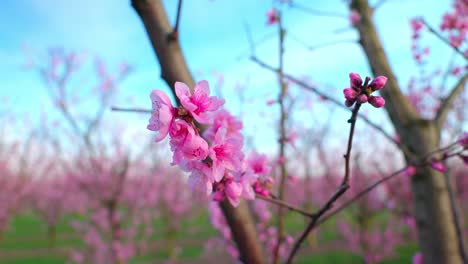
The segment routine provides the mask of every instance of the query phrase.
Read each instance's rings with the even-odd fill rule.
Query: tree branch
[[[466,73],[457,83],[450,92],[448,96],[443,100],[434,120],[439,129],[440,129],[445,121],[449,111],[451,109],[454,102],[457,97],[463,90],[466,86],[466,82],[468,78],[468,73]]]
[[[332,97],[326,93],[317,89],[317,88],[312,86],[301,80],[287,73],[283,73],[283,77],[294,83],[303,89],[311,91],[316,94],[337,106],[348,111],[353,111],[344,105],[344,103]],[[386,138],[391,142],[401,149],[406,154],[411,157],[415,156],[403,145],[399,142],[387,132],[380,126],[372,121],[364,115],[358,114],[359,118],[378,131]],[[255,56],[251,56],[251,60],[256,63],[261,67],[276,73],[279,70],[265,63]]]
[[[438,32],[430,25],[423,19],[421,19],[421,22],[426,26],[428,30],[432,33],[438,38],[451,47],[455,51],[460,55],[466,59],[468,59],[468,56],[462,51],[459,48],[452,45],[449,40],[444,37]]]
[[[180,20],[182,5],[183,0],[179,0],[177,10],[176,20],[175,25],[173,29],[173,30],[170,35],[172,39],[176,39],[178,38],[179,28]]]
[[[344,156],[346,165],[345,166],[345,171],[342,183],[340,185],[333,195],[329,199],[313,216],[310,222],[306,228],[295,243],[287,259],[286,263],[292,263],[294,257],[297,253],[300,247],[309,234],[313,229],[321,216],[331,209],[335,201],[339,198],[349,189],[350,165],[351,152],[354,132],[359,109],[361,108],[361,104],[357,102],[352,112],[351,118],[347,121],[350,123],[350,129],[346,153]],[[366,78],[364,86],[366,86],[371,78]]]

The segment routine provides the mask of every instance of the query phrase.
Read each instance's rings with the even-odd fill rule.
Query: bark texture
[[[440,138],[440,124],[444,120],[426,120],[421,117],[402,93],[395,75],[392,70],[372,20],[373,9],[369,5],[367,0],[352,0],[351,7],[361,15],[361,20],[355,25],[359,33],[361,46],[366,56],[374,76],[383,75],[388,77],[387,86],[380,92],[386,101],[385,108],[396,130],[400,136],[401,142],[414,154],[410,157],[406,156],[408,163],[415,158],[420,159],[429,152],[439,148]],[[458,246],[458,235],[456,231],[447,185],[442,174],[430,168],[417,168],[417,173],[412,179],[412,188],[414,204],[414,212],[417,224],[420,245],[425,264],[438,263],[462,263],[461,252]],[[462,80],[466,80],[466,75]]]

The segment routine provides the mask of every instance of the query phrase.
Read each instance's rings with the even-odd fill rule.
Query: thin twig
[[[294,83],[303,89],[311,91],[330,102],[339,107],[348,111],[353,111],[344,105],[344,103],[328,95],[327,93],[323,92],[301,80],[284,72],[283,77]],[[375,129],[379,131],[383,136],[393,143],[398,147],[402,149],[404,153],[411,157],[415,156],[403,145],[394,138],[380,126],[372,121],[364,115],[359,114],[359,118]],[[251,56],[251,60],[256,63],[263,68],[275,72],[279,71],[278,70],[262,61],[255,56]]]
[[[284,200],[286,185],[286,180],[287,176],[285,155],[287,112],[286,114],[285,100],[287,89],[287,85],[284,80],[283,74],[284,64],[284,43],[285,31],[282,25],[282,19],[281,14],[278,14],[279,51],[279,65],[277,74],[280,90],[278,97],[279,107],[280,105],[279,136],[279,158],[284,159],[280,166],[280,179],[278,195],[278,200]],[[273,254],[273,263],[279,263],[280,259],[280,246],[284,238],[284,230],[285,212],[283,207],[278,207],[277,217],[277,242]]]
[[[179,27],[181,14],[182,4],[183,0],[179,0],[177,10],[176,20],[175,25],[172,32],[171,31],[170,36],[172,40],[176,40],[178,37]]]
[[[438,38],[448,45],[452,48],[459,54],[463,57],[468,60],[468,55],[467,55],[457,47],[453,46],[450,42],[449,40],[444,37],[428,23],[423,19],[421,17],[420,21],[426,26],[428,30],[432,33]]]
[[[346,153],[344,156],[345,160],[345,174],[343,180],[338,189],[321,208],[317,211],[305,230],[296,241],[287,259],[286,263],[291,263],[294,257],[298,251],[303,242],[315,226],[320,217],[324,214],[331,209],[335,201],[343,195],[349,188],[350,168],[349,170],[350,164],[351,153],[354,131],[359,109],[361,108],[361,104],[357,102],[352,112],[351,118],[347,121],[350,123],[350,129]],[[368,86],[367,85],[370,80],[367,76],[364,86]]]
[[[463,263],[468,263],[468,257],[466,253],[466,249],[464,240],[464,236],[460,221],[459,216],[458,210],[455,204],[455,194],[449,179],[448,172],[444,173],[443,173],[449,196],[450,208],[451,206],[453,219],[457,235],[458,244],[460,252],[461,258],[463,259]]]
[[[259,199],[266,201],[279,206],[284,207],[292,211],[294,211],[299,213],[305,216],[311,218],[315,215],[302,209],[294,206],[282,200],[278,200],[277,198],[273,198],[260,195],[256,195],[256,198]]]
[[[145,113],[152,113],[152,111],[150,110],[145,109],[131,108],[127,108],[112,106],[111,109],[111,111],[115,111],[128,112]]]
[[[403,172],[407,169],[412,166],[418,167],[422,167],[427,166],[431,164],[430,156],[452,147],[458,143],[454,143],[435,151],[429,153],[423,158],[421,163],[417,164],[416,163],[412,164],[408,164],[408,165],[396,171],[391,174],[380,179],[366,188],[361,191],[352,198],[347,201],[340,206],[332,212],[323,217],[316,225],[317,226],[328,220],[328,219],[341,211],[371,191],[382,183],[387,181]],[[452,157],[459,155],[462,151],[461,149],[460,151],[444,156],[442,160],[446,160]]]
[[[321,16],[334,17],[343,18],[347,19],[348,17],[347,15],[333,12],[319,10],[310,8],[306,6],[301,5],[294,2],[292,2],[288,5],[292,8],[294,8],[310,14],[313,15],[317,16]]]

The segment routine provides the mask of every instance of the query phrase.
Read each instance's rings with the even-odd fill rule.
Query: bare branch
[[[358,112],[361,106],[360,102],[356,104],[352,112],[351,118],[347,121],[350,123],[350,129],[346,153],[344,156],[345,160],[345,171],[342,183],[340,185],[336,191],[329,199],[314,215],[307,227],[296,241],[287,259],[286,263],[292,263],[294,257],[297,253],[300,247],[309,234],[313,229],[321,216],[331,209],[335,201],[343,195],[349,188],[350,167],[351,153],[353,139]],[[367,86],[370,78],[366,78],[364,86]]]
[[[310,218],[314,217],[314,214],[312,214],[300,208],[294,206],[284,201],[274,198],[272,198],[260,195],[257,194],[255,198],[260,199],[271,203],[277,205],[281,207],[284,207],[290,210],[290,211],[294,211],[299,213],[307,217],[311,217]]]
[[[457,47],[452,45],[449,40],[444,37],[428,23],[424,19],[420,19],[421,22],[426,26],[428,30],[432,33],[438,38],[448,45],[461,56],[468,60],[468,55],[467,55]]]
[[[179,28],[180,20],[182,5],[183,0],[179,0],[177,9],[176,22],[174,27],[173,30],[170,35],[171,39],[176,39],[178,38]]]
[[[339,107],[348,111],[353,111],[344,105],[344,103],[332,97],[326,93],[317,89],[317,88],[312,86],[301,80],[293,76],[283,72],[283,77],[294,83],[303,89],[311,91],[330,102]],[[379,131],[383,136],[393,143],[398,147],[402,149],[404,153],[411,157],[414,155],[403,145],[394,138],[380,126],[372,121],[364,115],[359,114],[359,118],[375,129]],[[252,55],[251,60],[258,64],[260,66],[266,69],[275,72],[279,70],[267,64],[256,57]]]
[[[111,111],[117,111],[128,112],[145,113],[152,113],[152,110],[143,109],[131,108],[126,108],[113,106],[112,108],[111,106]]]
[[[447,116],[450,109],[451,109],[454,102],[458,95],[462,92],[465,87],[466,89],[466,82],[468,78],[468,73],[466,73],[456,84],[452,89],[447,97],[443,100],[434,120],[439,128],[441,128],[446,119]]]

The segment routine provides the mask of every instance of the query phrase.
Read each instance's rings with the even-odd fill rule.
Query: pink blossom
[[[355,89],[357,91],[361,86],[363,81],[362,80],[359,74],[351,72],[349,75],[351,88]]]
[[[359,13],[355,10],[351,10],[350,17],[349,15],[349,20],[352,25],[355,25],[360,21],[361,17]]]
[[[445,172],[446,171],[446,167],[443,163],[438,161],[435,161],[431,163],[431,167],[435,170],[442,172]]]
[[[378,96],[371,96],[373,95],[369,96],[368,101],[370,104],[377,108],[383,107],[385,105],[385,101],[382,97]]]
[[[414,19],[410,19],[410,25],[412,29],[415,33],[418,33],[424,26],[423,22],[421,20],[417,18],[412,18]]]
[[[174,116],[175,110],[170,101],[167,95],[163,92],[159,90],[153,90],[150,96],[152,101],[152,107],[153,111],[147,127],[147,129],[154,131],[158,131],[159,132],[156,138],[156,141],[160,141],[165,138],[169,131],[174,121]]]
[[[251,152],[248,158],[247,157],[247,162],[248,166],[252,169],[255,174],[267,176],[271,171],[271,166],[269,166],[267,156],[263,154],[259,154],[255,152]]]
[[[267,13],[267,25],[272,25],[278,22],[279,22],[279,17],[275,8],[271,8]]]
[[[225,127],[227,131],[227,137],[237,138],[241,142],[243,141],[243,137],[241,133],[243,126],[242,122],[237,119],[227,111],[223,109],[221,109],[214,114],[212,123],[204,133],[203,136],[209,140],[213,141],[217,132],[220,127]]]
[[[368,96],[366,94],[362,94],[358,96],[357,101],[362,104],[362,103],[366,103],[368,100]]]
[[[253,188],[254,183],[256,182],[258,178],[258,174],[255,174],[253,170],[249,168],[247,164],[244,159],[242,169],[243,167],[242,171],[238,171],[233,173],[234,177],[234,180],[242,185],[242,194],[241,194],[245,199],[250,200],[254,200],[255,196],[255,192]]]
[[[271,99],[269,100],[265,103],[269,106],[273,105],[276,101],[277,100]]]
[[[295,144],[296,140],[298,137],[299,136],[297,132],[293,130],[294,131],[291,131],[288,135],[286,139],[286,142],[290,143],[291,145],[294,149],[296,148]]]
[[[414,166],[410,166],[407,168],[402,172],[403,174],[404,175],[408,177],[410,177],[414,175],[415,175],[416,171],[416,167]]]
[[[462,160],[465,165],[468,165],[468,155],[459,155],[459,156]]]
[[[417,254],[416,252],[414,256],[413,254],[412,260],[412,264],[423,264],[423,257],[421,252],[417,252]]]
[[[343,91],[345,98],[349,100],[355,99],[359,94],[358,92],[353,89],[349,88],[345,88]]]
[[[213,189],[213,184],[212,186],[213,179],[211,175],[211,170],[209,166],[205,163],[196,161],[188,161],[183,164],[182,168],[186,171],[191,172],[191,174],[188,181],[189,185],[192,189],[200,190],[204,192],[208,195],[212,193]]]
[[[227,198],[231,204],[235,207],[237,207],[238,206],[240,201],[240,197],[242,193],[242,185],[239,183],[234,181],[230,181],[226,183],[225,189],[225,193]]]
[[[373,79],[373,81],[369,84],[370,88],[374,91],[382,89],[385,85],[387,81],[387,77],[383,76],[377,76],[377,77]]]
[[[173,157],[173,164],[181,164],[183,160],[203,160],[207,157],[208,153],[208,143],[202,138],[198,134],[192,126],[183,120],[178,120],[174,122],[169,134],[170,134],[170,142],[171,150],[174,152]]]
[[[468,132],[464,132],[462,136],[459,138],[458,143],[460,145],[465,148],[468,148]]]
[[[204,80],[199,82],[195,85],[193,95],[190,94],[189,87],[185,84],[181,82],[175,82],[175,89],[177,97],[179,98],[182,105],[198,122],[206,124],[210,122],[208,113],[218,110],[225,102],[224,99],[220,99],[214,96],[209,96],[210,92],[209,85],[207,81]]]
[[[213,178],[214,176],[215,181],[220,181],[223,177],[226,169],[233,170],[236,168],[240,167],[240,163],[243,158],[243,154],[241,151],[242,144],[236,138],[228,137],[227,134],[227,130],[225,127],[221,127],[217,131],[212,145],[209,150],[209,156],[212,161]]]

